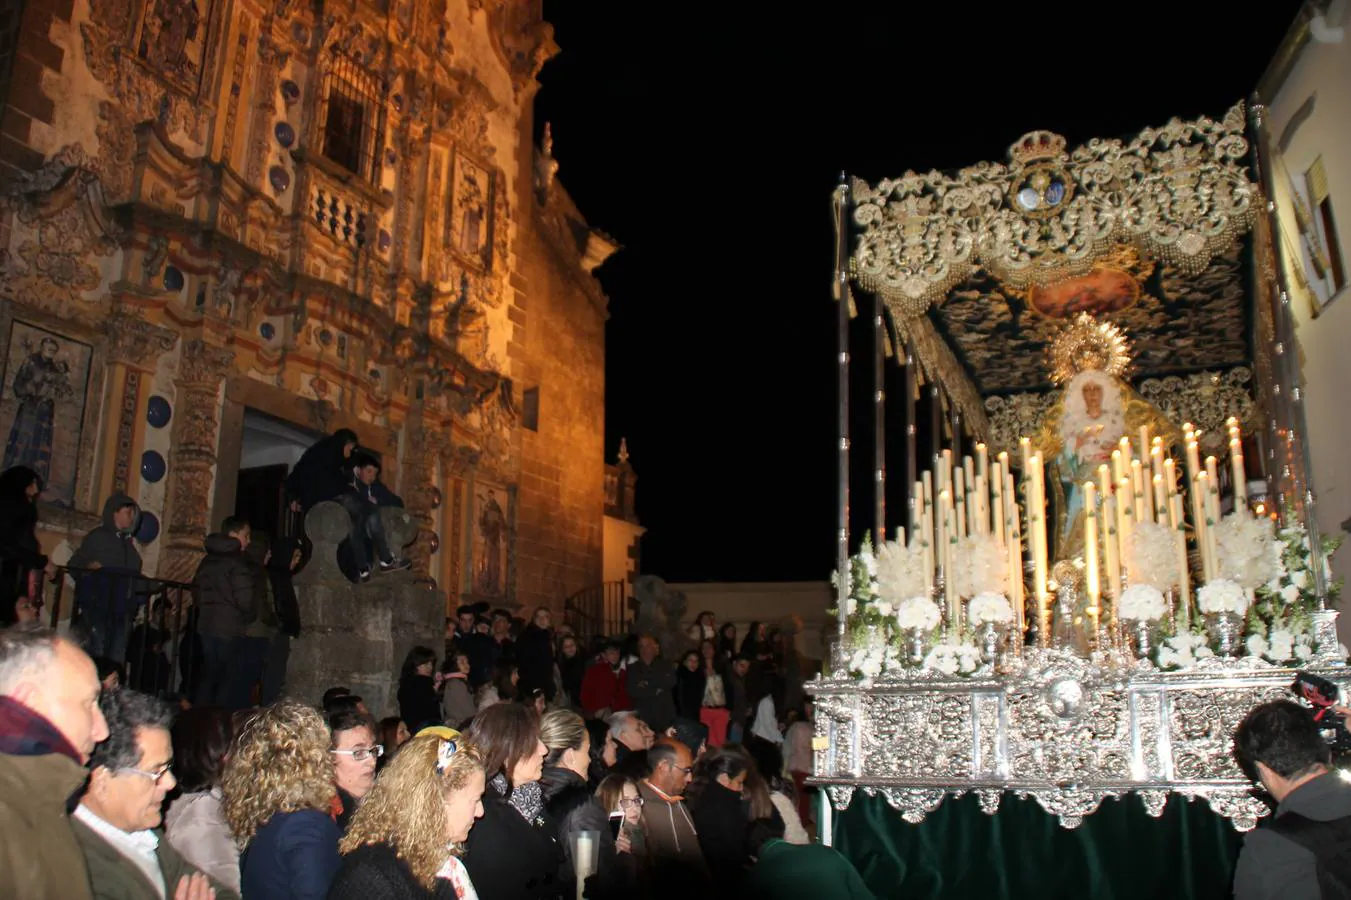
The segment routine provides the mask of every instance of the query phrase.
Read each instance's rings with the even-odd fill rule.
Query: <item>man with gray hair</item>
[[[0,830],[0,897],[38,897],[91,898],[87,869],[67,816],[67,800],[84,783],[87,773],[84,767],[96,743],[108,737],[108,727],[98,704],[101,687],[94,663],[82,650],[48,630],[14,631],[0,631],[0,822],[6,823]]]
[[[92,757],[89,784],[73,817],[73,828],[84,854],[96,900],[166,900],[211,900],[216,897],[236,897],[187,863],[159,832],[165,795],[175,787],[170,707],[151,696],[127,689],[105,692],[100,703],[108,724],[108,739],[97,746]]]

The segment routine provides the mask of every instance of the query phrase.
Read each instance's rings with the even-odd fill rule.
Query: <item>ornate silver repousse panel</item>
[[[1052,651],[1033,654],[1012,674],[995,677],[894,679],[864,686],[849,680],[817,680],[807,686],[817,700],[817,777],[837,809],[846,807],[857,788],[880,794],[910,822],[920,822],[947,797],[975,791],[983,812],[995,814],[1005,791],[1033,799],[1070,829],[1094,812],[1105,798],[1137,792],[1150,815],[1159,816],[1171,795],[1203,800],[1241,832],[1252,828],[1266,811],[1231,758],[1231,734],[1246,712],[1259,703],[1293,696],[1289,691],[1295,672],[1250,659],[1210,659],[1184,672],[1102,667],[1070,655]],[[1351,680],[1351,671],[1342,666],[1314,670],[1345,687]]]

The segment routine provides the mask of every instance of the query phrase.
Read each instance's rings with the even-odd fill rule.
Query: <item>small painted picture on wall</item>
[[[493,176],[490,170],[462,153],[457,152],[453,161],[449,224],[449,245],[459,256],[485,271],[491,267],[492,231]]]
[[[0,397],[0,434],[7,436],[1,470],[21,464],[35,470],[45,481],[44,498],[52,503],[72,507],[92,347],[19,321],[12,324]]]
[[[472,512],[473,558],[471,593],[485,597],[502,597],[506,595],[507,580],[509,533],[507,509],[509,502],[507,491],[501,487],[481,483],[475,486],[475,498]]]

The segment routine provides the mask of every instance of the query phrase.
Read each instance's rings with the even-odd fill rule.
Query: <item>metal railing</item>
[[[192,584],[149,578],[127,570],[57,567],[54,578],[42,577],[38,585],[21,584],[15,594],[23,598],[36,593],[43,601],[36,611],[39,621],[81,645],[92,656],[118,668],[121,684],[163,698],[190,695],[201,666],[202,655],[195,628],[196,588]]]
[[[631,621],[628,584],[623,581],[611,581],[590,586],[575,593],[566,599],[564,605],[565,613],[573,620],[576,631],[585,638],[615,637],[627,634]]]

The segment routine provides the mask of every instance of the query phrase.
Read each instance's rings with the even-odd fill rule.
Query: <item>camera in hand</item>
[[[1333,710],[1338,701],[1339,689],[1335,683],[1307,672],[1298,672],[1295,681],[1291,687],[1292,691],[1310,703],[1314,710],[1314,720],[1318,725],[1334,754],[1345,754],[1351,752],[1351,733],[1347,729],[1342,717]]]

